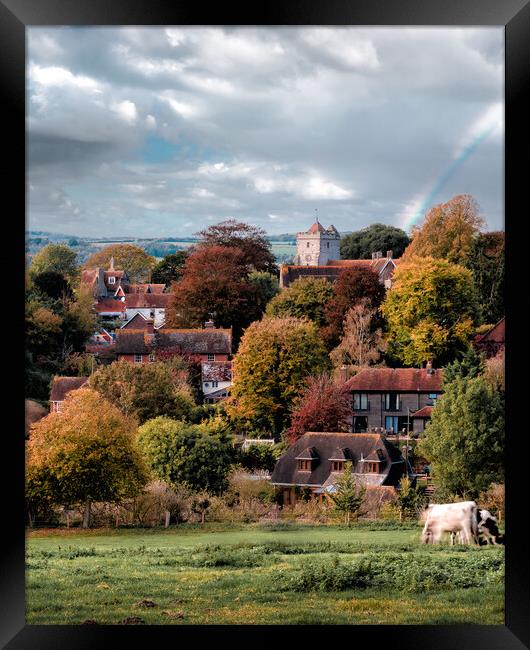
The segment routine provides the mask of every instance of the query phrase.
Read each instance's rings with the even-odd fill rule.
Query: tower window
[[[308,243],[306,245],[308,249],[310,246],[310,242],[306,242]]]
[[[327,248],[329,248],[329,242],[327,242]]]

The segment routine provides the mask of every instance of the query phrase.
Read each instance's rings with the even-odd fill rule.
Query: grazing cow
[[[444,532],[455,533],[459,533],[463,543],[468,544],[473,543],[478,543],[478,519],[477,515],[478,507],[475,501],[468,501],[459,503],[443,504],[430,504],[425,511],[425,525],[422,534],[422,542],[436,544],[440,542]]]
[[[481,539],[485,539],[486,544],[504,545],[504,536],[500,534],[497,524],[496,518],[488,511],[484,509],[480,509],[478,512],[478,532]]]

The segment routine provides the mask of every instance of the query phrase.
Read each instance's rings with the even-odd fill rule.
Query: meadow
[[[81,624],[89,621],[105,624],[504,624],[504,549],[499,547],[423,546],[419,543],[420,527],[396,522],[365,522],[348,529],[341,526],[314,526],[281,522],[277,524],[230,525],[226,524],[184,525],[161,529],[38,530],[28,533],[26,555],[27,623],[32,624]]]

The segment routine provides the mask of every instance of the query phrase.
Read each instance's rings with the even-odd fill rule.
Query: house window
[[[52,412],[59,412],[61,409],[61,404],[63,404],[59,401],[53,401],[52,404]]]
[[[155,362],[155,355],[156,354],[152,353],[150,354],[149,355],[149,361],[150,363]]]
[[[208,353],[207,356],[207,361],[211,362],[215,361],[215,354]]]
[[[109,277],[108,280],[109,284],[115,284],[115,277],[113,276]]]
[[[365,472],[370,473],[379,473],[379,464],[375,462],[366,462],[365,465]]]
[[[354,410],[368,410],[368,395],[365,393],[354,393],[353,400],[353,404]]]
[[[332,471],[335,472],[343,471],[344,465],[344,461],[332,461]]]
[[[212,381],[212,387],[216,388],[217,386],[218,388],[218,381]]]
[[[400,410],[400,397],[398,393],[385,393],[385,410],[393,410],[395,411]]]
[[[299,459],[298,464],[298,469],[301,471],[311,471],[311,460],[305,459]]]
[[[399,432],[399,418],[396,416],[385,416],[385,430],[390,431],[395,434]]]
[[[140,354],[134,354],[134,363],[142,363],[142,355]]]
[[[354,416],[353,421],[353,433],[359,433],[366,432],[368,428],[367,420],[367,416]]]
[[[438,396],[438,394],[436,393],[431,393],[428,395],[429,401],[429,405],[430,405],[434,406],[436,404],[436,400]]]

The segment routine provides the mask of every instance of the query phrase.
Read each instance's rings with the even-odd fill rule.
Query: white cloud
[[[35,82],[43,86],[56,86],[61,87],[70,86],[98,93],[102,92],[100,84],[94,79],[83,75],[76,75],[64,67],[56,66],[46,66],[42,67],[37,64],[31,63],[28,71],[30,80]]]
[[[122,119],[127,123],[132,124],[136,122],[137,116],[137,111],[136,107],[134,103],[128,100],[124,100],[124,101],[113,103],[110,108]]]

